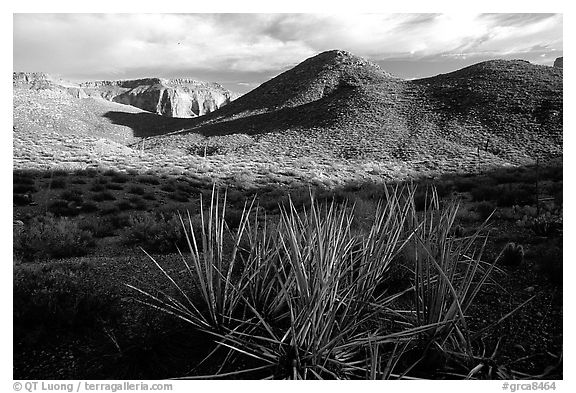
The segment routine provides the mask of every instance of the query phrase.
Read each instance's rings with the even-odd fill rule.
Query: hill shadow
[[[118,125],[126,126],[132,129],[134,137],[148,137],[162,135],[194,126],[198,119],[180,118],[175,118],[163,116],[151,113],[132,113],[116,111],[109,111],[102,116],[110,120],[113,124]]]

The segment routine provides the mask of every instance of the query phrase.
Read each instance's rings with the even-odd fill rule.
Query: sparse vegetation
[[[49,215],[42,218],[34,218],[23,230],[14,232],[14,252],[25,260],[29,260],[35,258],[59,258],[84,255],[88,253],[90,247],[94,245],[91,233],[81,229],[77,223],[66,217],[60,218]]]

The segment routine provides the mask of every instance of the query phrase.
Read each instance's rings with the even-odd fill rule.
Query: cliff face
[[[190,118],[207,114],[227,104],[236,98],[235,94],[225,89],[220,84],[202,82],[189,79],[167,79],[153,78],[119,81],[107,81],[87,82],[76,84],[56,79],[44,73],[23,73],[13,73],[13,83],[15,87],[39,90],[46,89],[64,91],[76,98],[82,98],[95,97],[118,103],[129,105],[154,113],[171,117]]]

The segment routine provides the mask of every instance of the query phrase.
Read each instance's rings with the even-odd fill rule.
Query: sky
[[[458,12],[454,14],[360,14],[348,13],[326,14],[44,14],[18,13],[13,14],[13,71],[46,72],[74,81],[87,80],[130,79],[148,77],[188,77],[200,80],[217,82],[233,91],[244,93],[306,59],[325,50],[342,49],[376,62],[386,71],[403,78],[419,78],[452,71],[474,63],[494,58],[523,59],[539,64],[551,65],[556,57],[563,56],[563,14],[483,14]]]

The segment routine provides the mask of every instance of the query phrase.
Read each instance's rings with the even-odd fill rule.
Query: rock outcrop
[[[557,68],[563,68],[563,57],[559,57],[555,59],[554,64],[553,66]]]
[[[170,117],[189,118],[205,115],[229,103],[236,98],[235,94],[227,90],[217,83],[210,83],[188,79],[170,79],[152,78],[133,80],[84,82],[77,84],[58,79],[44,73],[32,73],[14,72],[13,77],[13,86],[21,88],[26,88],[38,90],[47,89],[66,92],[76,98],[100,98],[110,101],[136,107],[154,113]]]

